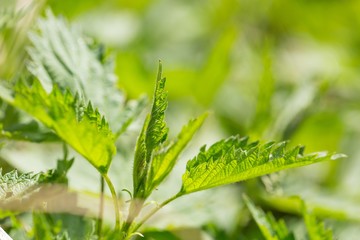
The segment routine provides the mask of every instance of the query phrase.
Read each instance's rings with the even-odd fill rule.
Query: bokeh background
[[[139,0],[135,1],[117,0],[49,0],[24,17],[24,21],[12,23],[6,19],[0,19],[0,26],[4,26],[0,36],[0,79],[11,79],[23,65],[26,58],[27,31],[36,25],[36,19],[50,8],[56,16],[61,16],[90,39],[103,44],[114,59],[117,78],[117,87],[130,99],[146,94],[151,97],[159,59],[163,63],[170,100],[167,116],[171,136],[175,134],[188,119],[208,110],[212,112],[206,124],[183,155],[175,172],[154,197],[154,201],[170,195],[173,188],[178,189],[186,160],[190,159],[203,144],[209,144],[221,138],[237,134],[264,141],[273,140],[290,140],[289,145],[306,145],[306,152],[317,151],[341,152],[348,155],[347,159],[323,163],[267,176],[262,178],[185,197],[163,211],[151,221],[149,225],[158,227],[152,234],[170,227],[181,233],[179,228],[198,237],[222,239],[262,239],[255,232],[256,227],[243,207],[241,195],[244,191],[263,207],[288,220],[292,228],[301,233],[302,226],[298,217],[299,209],[290,197],[297,194],[307,201],[317,215],[333,228],[337,239],[356,239],[360,231],[358,224],[360,220],[360,147],[360,2],[355,0],[338,1],[332,0],[296,0],[292,1],[278,0],[267,1],[251,0],[200,0],[196,1],[180,0]],[[23,171],[37,171],[51,167],[56,163],[48,160],[48,153],[34,144],[23,143],[6,147],[2,153],[2,165],[9,164]],[[119,143],[119,154],[112,170],[113,177],[118,179],[118,191],[125,187],[130,188],[132,152],[141,121],[134,124]],[[97,178],[91,181],[94,171],[78,162],[71,174],[73,188],[83,191],[98,191]],[[0,0],[1,7],[11,5],[14,1]],[[56,152],[59,146],[51,145],[51,151]],[[17,1],[17,5],[26,4],[30,1]],[[30,159],[23,163],[24,154]],[[35,156],[28,156],[29,148]]]

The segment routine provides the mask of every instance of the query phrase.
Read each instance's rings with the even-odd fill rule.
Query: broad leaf
[[[289,232],[285,223],[283,219],[276,221],[274,217],[270,212],[266,214],[265,213],[261,208],[256,207],[252,201],[245,195],[243,197],[244,201],[250,212],[257,224],[266,240],[293,240],[295,239],[293,233]]]
[[[71,146],[82,155],[95,167],[102,173],[107,172],[113,156],[116,152],[113,135],[109,128],[108,124],[98,111],[93,109],[90,102],[86,108],[78,98],[73,96],[68,92],[63,93],[55,86],[50,94],[46,93],[40,83],[35,80],[31,88],[23,84],[17,84],[13,99],[2,96],[4,100],[6,100],[11,104],[23,110],[35,118],[54,131],[60,138]]]
[[[202,125],[207,116],[207,112],[197,118],[189,121],[189,123],[183,127],[181,131],[177,137],[174,142],[170,143],[167,149],[161,151],[155,155],[151,163],[151,165],[148,183],[147,192],[150,192],[160,184],[164,179],[171,171],[175,165],[177,159],[180,154],[184,149],[193,137],[197,131]]]
[[[137,141],[134,163],[133,173],[134,191],[134,197],[139,198],[147,198],[146,188],[150,165],[154,150],[159,149],[161,144],[166,140],[168,131],[165,121],[165,111],[167,107],[167,94],[165,90],[165,85],[166,79],[162,77],[162,66],[160,61],[153,102],[151,112],[147,117],[143,126],[143,129]]]
[[[38,78],[47,92],[50,92],[53,86],[57,85],[62,89],[69,89],[72,94],[78,93],[86,102],[91,101],[106,117],[113,132],[124,132],[134,118],[129,117],[129,111],[132,110],[131,114],[135,116],[140,112],[136,108],[141,109],[144,107],[143,100],[140,99],[135,110],[132,106],[128,106],[125,112],[121,111],[125,104],[125,98],[123,93],[117,89],[114,71],[113,62],[110,58],[106,58],[106,53],[103,46],[96,44],[89,46],[88,42],[81,35],[80,30],[70,26],[63,19],[57,18],[50,11],[46,11],[46,18],[38,21],[38,31],[30,34],[30,38],[32,45],[28,50],[31,60],[28,66],[29,71]]]
[[[198,155],[187,163],[185,174],[183,176],[183,183],[179,194],[181,195],[206,189],[226,184],[234,183],[274,172],[285,169],[303,166],[329,159],[335,159],[343,155],[330,155],[324,152],[305,155],[301,155],[302,148],[299,146],[286,151],[286,142],[277,143],[271,142],[261,145],[257,142],[248,143],[248,138],[239,138],[237,135],[224,140],[219,141],[206,150],[206,146],[202,147]]]

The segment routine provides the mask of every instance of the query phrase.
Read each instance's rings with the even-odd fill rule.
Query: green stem
[[[103,220],[104,204],[104,179],[102,175],[100,177],[100,185],[101,183],[100,190],[100,199],[99,214],[98,218],[97,229],[98,239],[101,240],[102,237],[101,234]]]
[[[184,195],[180,192],[175,195],[161,203],[161,204],[157,206],[153,209],[145,216],[141,219],[137,225],[132,229],[130,230],[133,232],[137,231],[144,223],[158,211],[169,203],[178,198]]]
[[[106,173],[102,175],[106,182],[109,188],[112,195],[113,201],[114,202],[115,214],[116,219],[115,226],[115,231],[119,231],[120,229],[120,211],[119,204],[116,192],[114,186],[109,177]]]

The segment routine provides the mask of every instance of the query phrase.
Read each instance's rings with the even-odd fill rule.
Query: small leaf
[[[309,238],[311,240],[332,240],[333,238],[332,232],[331,230],[326,228],[324,224],[324,222],[321,222],[317,221],[316,216],[312,214],[308,211],[304,202],[302,202],[302,211],[306,227],[308,232]]]
[[[188,124],[184,126],[174,142],[170,144],[170,146],[165,150],[160,152],[155,155],[151,163],[150,173],[148,183],[149,185],[147,191],[149,193],[161,183],[164,179],[171,171],[175,165],[177,158],[193,137],[197,131],[202,125],[208,114],[206,113],[197,118],[190,120]]]
[[[270,212],[267,214],[260,208],[256,207],[252,201],[245,195],[243,195],[243,197],[244,201],[250,212],[257,224],[266,240],[295,240],[293,233],[290,233],[283,219],[276,221],[274,217]]]
[[[63,159],[58,159],[56,169],[53,169],[49,170],[45,173],[41,174],[40,181],[42,183],[50,183],[52,184],[57,183],[64,184],[68,184],[68,181],[67,174],[69,170],[73,164],[74,160],[74,158],[68,159],[67,156],[67,150],[65,147],[65,153]]]
[[[147,166],[148,162],[146,161],[147,157],[146,143],[145,141],[146,137],[146,133],[145,133],[149,122],[150,116],[151,115],[148,115],[145,121],[141,132],[138,138],[135,150],[134,162],[133,173],[134,196],[134,197],[138,197],[140,195],[144,194],[144,190],[145,182],[147,175]]]
[[[214,144],[207,150],[205,146],[201,148],[200,153],[193,159],[188,162],[186,167],[186,171],[183,177],[183,183],[180,194],[185,194],[202,190],[226,184],[234,183],[285,169],[303,166],[329,159],[333,156],[326,153],[327,152],[314,153],[303,156],[298,152],[302,149],[299,146],[286,151],[286,142],[281,142],[277,144],[272,142],[261,145],[257,142],[248,143],[248,139],[235,136],[218,142]]]

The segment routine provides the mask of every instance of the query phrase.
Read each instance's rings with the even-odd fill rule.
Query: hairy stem
[[[106,182],[109,188],[112,195],[113,201],[114,202],[115,214],[116,219],[115,226],[115,230],[118,231],[120,230],[120,211],[119,204],[116,192],[114,186],[109,177],[106,173],[102,175]]]
[[[102,175],[100,177],[100,200],[99,213],[97,225],[97,229],[98,239],[101,240],[101,233],[103,220],[104,204],[104,179]]]
[[[177,194],[161,203],[161,204],[157,206],[153,209],[145,216],[139,221],[139,223],[134,226],[135,227],[130,230],[133,232],[137,231],[144,223],[158,211],[169,203],[182,196],[183,194],[181,193],[179,193]]]
[[[130,230],[129,229],[133,223],[134,219],[138,216],[143,206],[145,200],[132,199],[129,210],[129,213],[127,218],[122,227],[122,231],[126,233]]]

